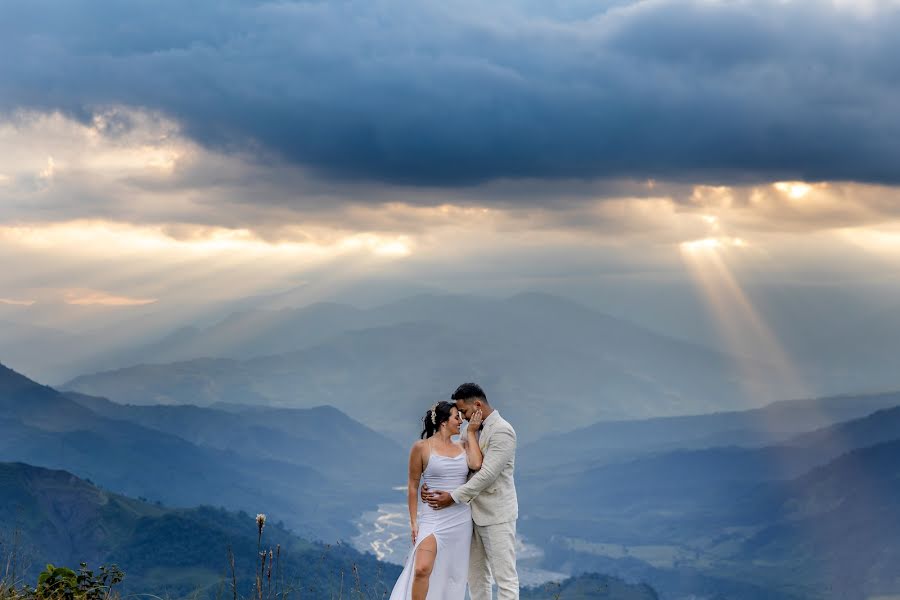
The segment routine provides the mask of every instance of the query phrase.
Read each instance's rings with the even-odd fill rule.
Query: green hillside
[[[169,509],[102,490],[66,472],[35,467],[21,463],[0,463],[0,527],[8,540],[17,528],[20,533],[19,553],[28,566],[22,574],[31,583],[46,563],[74,566],[83,561],[93,565],[117,563],[127,574],[122,591],[176,598],[200,590],[202,597],[212,596],[224,583],[229,570],[228,549],[233,549],[239,594],[248,596],[254,583],[258,532],[254,515],[209,507]],[[306,597],[325,597],[358,586],[364,597],[381,597],[398,575],[400,569],[342,545],[328,545],[307,541],[293,535],[277,522],[280,515],[270,515],[263,531],[263,548],[280,547],[280,567],[274,577],[283,578],[285,586],[303,590]],[[4,558],[12,552],[9,541],[3,549]]]
[[[255,515],[209,507],[170,509],[105,491],[65,471],[40,468],[21,463],[0,463],[0,531],[8,542],[0,545],[0,555],[5,561],[14,550],[9,543],[15,529],[21,538],[16,551],[28,566],[18,573],[32,585],[46,563],[74,566],[83,561],[92,566],[116,563],[127,575],[120,588],[123,594],[151,594],[166,598],[211,598],[232,595],[229,549],[233,551],[238,594],[244,598],[254,595],[258,533]],[[382,599],[389,593],[401,569],[344,545],[327,545],[301,539],[285,530],[271,515],[263,528],[262,549],[278,549],[279,562],[272,572],[273,588],[285,591],[295,598],[321,598]],[[657,600],[657,594],[647,585],[626,583],[620,579],[588,573],[557,583],[522,590],[523,600],[551,599],[564,600]]]

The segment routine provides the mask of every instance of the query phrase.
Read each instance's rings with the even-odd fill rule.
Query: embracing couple
[[[391,600],[464,600],[467,579],[471,600],[490,600],[492,596],[491,577],[497,583],[499,600],[512,600],[520,597],[515,555],[515,534],[518,509],[514,478],[516,435],[514,429],[489,403],[483,389],[472,382],[458,387],[449,401],[438,402],[425,415],[422,437],[411,449],[409,465],[408,498],[413,548],[391,595]],[[459,442],[452,439],[458,434],[463,420],[468,421],[467,432]]]

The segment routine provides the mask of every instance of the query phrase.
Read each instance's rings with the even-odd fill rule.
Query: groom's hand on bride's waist
[[[433,509],[438,510],[448,507],[455,503],[455,502],[450,493],[445,491],[433,491],[425,498],[424,493],[423,496],[425,500]]]

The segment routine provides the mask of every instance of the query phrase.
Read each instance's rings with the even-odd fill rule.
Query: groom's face
[[[461,400],[456,400],[456,406],[458,411],[466,421],[469,421],[475,413],[479,407],[477,400],[468,400],[470,401],[459,399]]]

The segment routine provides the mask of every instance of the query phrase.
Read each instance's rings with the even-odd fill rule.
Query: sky
[[[665,302],[660,289],[690,290],[709,314],[723,312],[755,325],[749,289],[810,289],[839,298],[851,292],[862,305],[890,306],[900,287],[900,52],[900,2],[893,0],[440,1],[367,0],[139,2],[9,0],[0,11],[0,173],[0,316],[52,303],[108,309],[226,300],[307,286],[325,297],[330,284],[383,279],[401,288],[496,294],[536,289],[558,292],[651,321]],[[677,331],[677,313],[653,323]],[[363,285],[353,288],[357,304],[371,301]]]

